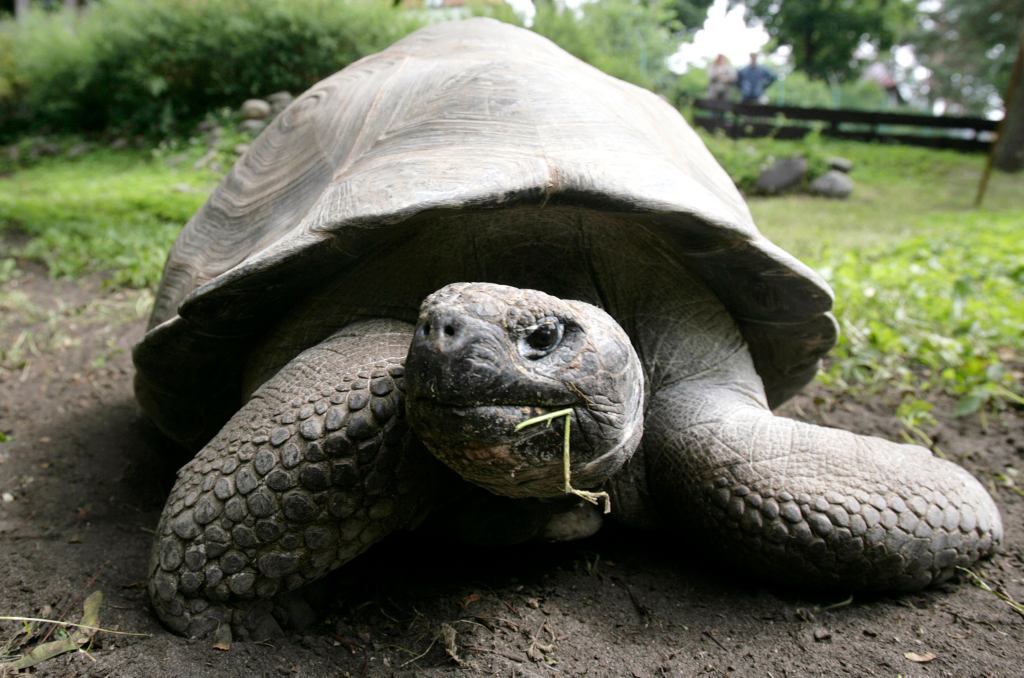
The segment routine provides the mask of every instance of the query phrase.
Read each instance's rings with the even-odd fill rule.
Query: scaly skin
[[[733,320],[716,300],[696,285],[675,298],[678,308],[634,319],[647,345],[648,372],[659,374],[645,411],[642,453],[609,482],[617,504],[615,515],[627,522],[703,529],[709,544],[718,544],[735,564],[754,565],[758,575],[806,586],[898,590],[916,589],[949,578],[957,568],[992,554],[1002,537],[1001,521],[993,500],[969,473],[921,448],[775,417],[768,408],[763,385]],[[487,284],[455,284],[442,289],[425,304],[409,359],[420,365],[419,350],[445,363],[444,375],[410,389],[410,404],[418,409],[420,399],[450,402],[459,396],[459,381],[470,374],[481,383],[504,385],[517,379],[530,383],[532,370],[524,374],[517,353],[517,329],[506,319],[520,309],[544,306],[544,294]],[[622,395],[591,387],[593,383],[576,376],[578,360],[569,354],[559,371],[582,403],[623,401]],[[424,346],[419,334],[440,319],[461,330],[451,349]],[[565,317],[592,335],[605,329],[591,320],[585,304],[577,304]],[[491,424],[488,411],[461,414],[481,431]],[[512,488],[514,478],[488,478],[488,489],[502,494],[501,482]],[[692,354],[681,350],[686,345],[702,351],[703,367],[694,370]],[[444,431],[431,436],[430,445],[442,447],[446,440]],[[490,345],[484,357],[474,348],[476,341]],[[586,341],[600,347],[602,339],[589,335]],[[637,425],[618,422],[620,429]]]
[[[385,535],[419,521],[428,510],[439,484],[431,479],[442,470],[409,432],[404,418],[403,363],[411,334],[411,326],[389,320],[357,324],[299,355],[261,388],[194,459],[180,470],[159,525],[151,563],[150,597],[160,617],[171,630],[191,636],[208,636],[224,625],[238,637],[262,638],[280,631],[272,617],[274,597],[317,579],[361,553]]]
[[[768,578],[807,588],[914,590],[950,578],[956,569],[993,553],[1003,534],[999,513],[981,484],[963,469],[919,447],[776,417],[760,402],[729,383],[704,382],[679,384],[661,392],[653,399],[644,450],[648,481],[656,507],[676,524],[701,528],[710,543],[736,565]],[[739,356],[729,367],[734,371],[746,356]]]
[[[274,619],[276,597],[321,577],[388,534],[420,522],[442,493],[456,501],[440,517],[452,532],[515,541],[532,537],[564,539],[590,535],[601,523],[594,510],[547,498],[561,495],[562,472],[559,424],[528,437],[514,429],[526,412],[573,407],[573,474],[578,489],[609,489],[615,518],[627,523],[700,532],[737,564],[758,575],[802,585],[855,589],[915,589],[948,578],[956,569],[993,553],[1003,535],[999,514],[987,492],[966,471],[920,448],[774,417],[748,350],[728,313],[695,282],[657,308],[629,319],[646,364],[642,365],[623,330],[601,309],[537,292],[484,283],[459,283],[430,296],[416,328],[390,319],[356,323],[297,356],[263,385],[200,454],[182,469],[161,520],[151,568],[150,595],[163,622],[179,633],[200,637],[229,627],[239,637],[263,637],[279,630]],[[453,469],[492,493],[491,499],[450,491],[451,475],[421,445],[422,439]],[[539,338],[537,327],[554,318],[557,330]],[[409,418],[407,424],[403,362],[409,371]],[[510,531],[488,527],[502,519],[516,523]]]

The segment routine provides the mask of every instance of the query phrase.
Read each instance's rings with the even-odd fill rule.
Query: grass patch
[[[987,405],[1024,404],[1021,388],[1022,342],[1024,335],[1024,243],[1019,235],[1024,213],[978,213],[940,214],[919,227],[918,234],[889,245],[833,252],[822,259],[819,269],[836,291],[836,314],[841,326],[840,340],[821,379],[839,390],[858,389],[868,391],[896,387],[905,393],[899,414],[912,428],[928,422],[931,406],[925,399],[934,390],[958,398],[956,415],[972,414]]]
[[[1024,176],[994,172],[982,210],[973,210],[972,203],[985,161],[984,155],[888,145],[820,140],[815,146],[818,156],[838,155],[849,159],[855,164],[851,175],[856,185],[853,193],[847,200],[834,200],[804,195],[787,195],[773,198],[753,197],[748,200],[755,222],[767,237],[805,261],[821,261],[833,250],[859,251],[865,248],[892,244],[927,229],[934,215],[951,223],[956,217],[990,213],[1024,213]],[[803,142],[771,141],[767,144],[775,157],[806,152]],[[740,147],[760,142],[749,140],[725,141]]]
[[[145,152],[101,150],[74,160],[54,157],[0,179],[0,230],[23,233],[30,238],[18,254],[43,261],[54,276],[76,276],[95,271],[109,272],[111,285],[150,288],[158,282],[167,252],[185,222],[203,204],[219,177],[210,170],[194,170],[188,156],[176,167]]]
[[[820,379],[830,389],[866,394],[895,387],[904,393],[897,414],[922,443],[922,428],[933,421],[930,396],[937,392],[957,398],[957,415],[1024,404],[1021,369],[1024,362],[1024,241],[1019,237],[1024,220],[1024,176],[995,173],[982,209],[971,208],[984,156],[916,148],[822,141],[827,152],[853,159],[856,188],[849,200],[837,201],[799,195],[749,199],[752,214],[764,234],[820,271],[834,288],[841,335]],[[772,142],[777,152],[801,153],[800,142]]]

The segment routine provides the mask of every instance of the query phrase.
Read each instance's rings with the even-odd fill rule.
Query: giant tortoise
[[[147,334],[135,350],[137,400],[167,435],[198,452],[179,472],[157,530],[149,583],[151,601],[165,625],[182,634],[254,637],[276,631],[275,601],[352,559],[391,533],[429,523],[463,538],[514,542],[588,536],[606,520],[683,535],[696,551],[713,550],[752,573],[801,586],[906,590],[926,586],[995,551],[1003,533],[998,511],[981,485],[964,470],[922,448],[779,418],[771,411],[812,379],[837,336],[830,290],[821,277],[760,235],[734,185],[675,110],[654,94],[608,76],[528,31],[484,18],[430,26],[322,81],[303,94],[263,132],[184,229],[169,255]]]

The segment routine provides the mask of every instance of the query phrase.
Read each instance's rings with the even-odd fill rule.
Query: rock
[[[795,156],[779,159],[761,173],[756,182],[756,187],[758,191],[772,194],[781,192],[800,184],[807,171],[807,160],[802,156]]]
[[[262,131],[266,124],[263,120],[251,119],[247,119],[242,122],[240,126],[240,130],[256,134]]]
[[[826,163],[830,168],[847,174],[852,171],[854,165],[852,160],[839,156],[831,156],[826,159]]]
[[[272,111],[271,104],[264,100],[260,99],[248,99],[240,106],[240,114],[247,120],[263,120],[270,116]]]
[[[846,174],[838,170],[832,169],[812,181],[809,187],[811,193],[832,198],[847,198],[851,193],[854,186],[852,179]]]
[[[38,139],[29,147],[28,154],[29,160],[36,160],[40,158],[56,156],[60,154],[61,150],[57,144],[44,139]]]
[[[287,107],[294,99],[293,95],[285,90],[269,95],[266,100],[270,103],[272,114],[277,115]]]
[[[243,144],[237,144],[234,148],[234,152],[238,155],[243,155],[247,152],[249,148],[249,144],[241,143]]]
[[[110,142],[109,147],[112,150],[121,150],[126,149],[129,145],[129,140],[123,137],[119,137]]]
[[[91,148],[90,144],[83,142],[75,144],[68,149],[66,153],[66,158],[73,159],[81,156],[88,152]]]

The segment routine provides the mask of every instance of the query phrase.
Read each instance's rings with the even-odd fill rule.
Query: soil
[[[917,594],[874,597],[810,597],[760,584],[753,576],[701,560],[699,544],[612,528],[581,542],[485,550],[408,535],[391,539],[342,569],[314,592],[322,614],[306,631],[261,643],[235,642],[226,649],[178,637],[163,629],[149,608],[144,587],[152,533],[181,456],[143,419],[133,398],[130,346],[142,336],[148,293],[104,290],[99,280],[53,281],[31,263],[21,262],[22,275],[0,287],[0,430],[8,439],[0,449],[0,614],[79,621],[87,594],[103,591],[100,626],[146,636],[99,634],[81,650],[50,658],[30,670],[44,676],[481,675],[522,676],[864,675],[913,676],[1020,676],[1024,670],[1024,617],[996,595],[965,579]],[[1024,469],[1024,412],[960,419],[951,416],[951,401],[935,400],[938,425],[928,431],[946,456],[964,465],[990,488],[1003,513],[1006,535],[1003,553],[976,570],[995,591],[1024,601],[1024,481],[1013,469]],[[860,403],[812,388],[783,408],[788,416],[896,439],[903,431],[886,393]],[[0,622],[0,653],[10,658],[61,634],[53,625],[37,624],[26,639],[22,623]]]

